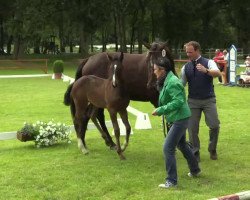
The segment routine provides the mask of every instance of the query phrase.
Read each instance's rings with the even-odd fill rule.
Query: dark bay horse
[[[159,93],[154,86],[156,80],[154,75],[152,75],[152,62],[157,58],[163,56],[167,56],[171,62],[171,64],[175,64],[171,52],[166,43],[152,43],[152,45],[148,44],[144,44],[149,50],[147,54],[130,54],[126,53],[124,54],[123,63],[124,68],[123,71],[123,77],[124,83],[127,89],[127,93],[130,99],[130,100],[141,101],[149,101],[156,107],[158,103],[158,97]],[[108,78],[108,74],[110,63],[108,56],[111,53],[102,52],[104,53],[99,53],[88,58],[83,60],[82,64],[78,68],[76,73],[75,80],[76,80],[85,75],[94,75],[103,78]],[[100,107],[96,116],[99,122],[101,127],[100,131],[107,145],[111,147],[111,148],[115,146],[105,124],[104,109]],[[70,105],[70,94],[74,83],[68,86],[68,88],[64,96],[64,105]],[[89,118],[85,119],[88,123]]]
[[[74,83],[71,93],[71,105],[72,116],[74,124],[78,139],[78,145],[82,152],[86,154],[88,150],[85,143],[85,134],[87,127],[86,120],[82,120],[88,116],[89,111],[87,106],[90,104],[98,108],[107,108],[112,122],[115,134],[116,140],[116,144],[117,152],[121,159],[125,159],[123,153],[128,145],[131,128],[128,120],[128,116],[126,108],[129,104],[129,98],[126,91],[127,90],[122,76],[123,72],[123,67],[122,63],[123,57],[123,52],[119,56],[115,53],[114,58],[108,56],[111,61],[108,79],[104,79],[93,75],[83,76]],[[121,148],[120,141],[120,131],[117,119],[117,113],[119,113],[122,120],[126,128],[126,140],[124,144],[123,148]]]

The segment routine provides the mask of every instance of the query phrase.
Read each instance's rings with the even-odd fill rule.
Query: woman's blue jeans
[[[174,184],[177,184],[177,173],[176,164],[175,151],[176,147],[180,150],[187,161],[190,172],[196,173],[200,170],[198,164],[198,162],[195,157],[186,141],[186,130],[188,126],[188,118],[174,122],[169,131],[166,137],[165,142],[163,148],[163,150],[165,158],[165,162],[167,174],[167,180]]]

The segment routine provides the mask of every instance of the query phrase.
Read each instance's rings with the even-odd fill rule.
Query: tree
[[[93,47],[93,44],[102,44],[104,52],[108,42],[116,43],[116,51],[119,44],[121,51],[127,52],[126,44],[130,43],[130,52],[134,52],[134,46],[137,42],[139,46],[138,52],[142,53],[142,40],[150,42],[157,40],[169,41],[175,49],[182,48],[184,43],[191,40],[195,40],[200,42],[203,48],[212,47],[227,47],[233,43],[239,47],[243,47],[248,54],[250,51],[250,46],[249,37],[250,29],[247,25],[250,21],[250,15],[248,14],[250,10],[248,1],[244,0],[190,0],[188,3],[184,0],[174,1],[176,0],[104,0],[74,0],[70,1],[62,0],[19,0],[7,1],[1,0],[0,15],[0,54],[6,44],[9,54],[11,45],[14,41],[14,57],[17,58],[23,55],[26,49],[34,47],[34,53],[40,53],[40,50],[45,50],[47,45],[48,39],[51,35],[56,36],[56,42],[59,42],[61,51],[64,52],[67,45],[70,46],[70,51],[73,52],[73,46],[78,44],[80,47],[80,52],[83,58],[89,54],[89,46]]]
[[[250,14],[249,16],[250,10],[250,6],[248,1],[244,0],[236,1],[238,0],[231,0],[229,6],[229,12],[228,12],[230,19],[229,17],[229,22],[230,20],[232,26],[235,28],[237,36],[237,41],[236,45],[243,48],[247,54],[250,54],[250,26],[249,28],[250,20]]]

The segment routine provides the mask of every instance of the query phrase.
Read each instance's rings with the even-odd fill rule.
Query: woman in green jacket
[[[159,107],[154,110],[152,114],[156,116],[165,115],[167,122],[172,124],[164,143],[163,150],[165,158],[165,163],[167,174],[167,176],[165,184],[160,184],[159,187],[165,188],[169,188],[177,185],[177,174],[175,152],[176,147],[180,150],[187,161],[190,172],[189,171],[188,176],[192,177],[197,176],[201,171],[199,167],[198,163],[189,146],[186,141],[186,131],[188,123],[188,120],[191,115],[190,110],[186,101],[186,97],[184,88],[180,80],[178,78],[174,66],[171,66],[170,61],[165,57],[156,60],[154,64],[154,73],[157,78],[157,86],[160,92],[159,99]]]

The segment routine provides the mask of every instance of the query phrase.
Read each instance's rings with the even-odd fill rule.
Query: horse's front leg
[[[126,128],[126,139],[123,145],[122,146],[122,151],[126,151],[125,150],[127,147],[129,143],[129,139],[131,131],[131,127],[129,123],[128,118],[127,110],[126,109],[120,112],[119,113],[124,124]]]
[[[112,123],[116,139],[116,146],[117,152],[121,160],[124,160],[125,158],[125,157],[122,152],[120,142],[120,130],[117,119],[117,112],[112,112],[108,111],[110,112],[110,116]]]
[[[116,148],[116,144],[113,141],[111,136],[110,135],[105,123],[104,109],[103,108],[99,108],[96,116],[99,122],[102,129],[101,133],[103,137],[105,133],[106,138],[105,141],[108,146],[110,146],[110,149],[114,149]]]

